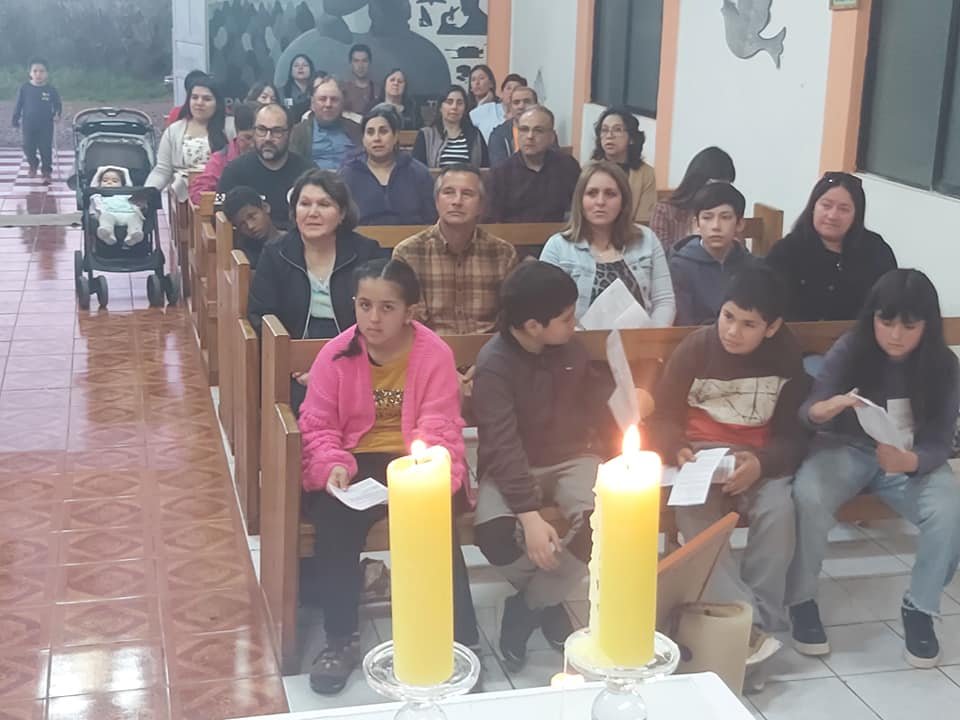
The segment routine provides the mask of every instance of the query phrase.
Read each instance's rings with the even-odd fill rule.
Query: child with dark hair
[[[315,553],[309,574],[324,613],[327,646],[315,660],[310,676],[311,688],[322,695],[340,692],[360,660],[358,613],[362,581],[359,561],[369,529],[387,514],[387,508],[379,505],[364,511],[353,511],[328,492],[330,488],[346,489],[352,483],[370,477],[386,485],[386,467],[393,459],[407,454],[414,439],[446,448],[451,456],[451,496],[465,491],[466,471],[459,400],[459,384],[452,350],[436,334],[412,319],[421,291],[414,271],[401,261],[377,259],[360,266],[354,273],[357,324],[328,342],[318,355],[310,371],[310,382],[299,420],[302,437],[302,472],[307,511],[316,528]],[[454,638],[465,645],[476,645],[479,638],[464,558],[454,531],[453,536],[454,612]]]
[[[59,119],[62,113],[62,105],[60,97],[56,89],[48,83],[48,63],[40,58],[34,58],[29,61],[29,81],[19,87],[12,122],[14,128],[21,127],[24,154],[28,164],[29,177],[35,177],[38,169],[41,170],[43,183],[49,185],[52,181],[52,151],[54,127],[54,121]]]
[[[252,188],[248,186],[240,186],[228,192],[224,198],[223,207],[224,214],[237,231],[234,236],[234,247],[244,251],[249,260],[252,269],[256,269],[264,245],[281,237],[282,233],[274,224],[271,217],[271,209],[269,203]]]
[[[791,496],[791,479],[805,452],[805,434],[796,416],[809,387],[797,341],[783,325],[784,295],[779,277],[770,269],[760,266],[744,269],[731,281],[716,324],[693,332],[671,353],[655,396],[656,406],[650,425],[651,439],[666,465],[681,466],[692,460],[697,451],[709,448],[729,448],[736,466],[723,482],[712,486],[704,505],[677,508],[677,521],[684,538],[692,538],[733,509],[749,520],[750,533],[739,569],[729,550],[724,550],[714,574],[715,601],[744,601],[754,608],[748,665],[755,665],[775,653],[782,645],[771,633],[787,629],[784,613],[785,574],[794,550],[794,512]]]
[[[730,279],[742,269],[753,265],[757,261],[737,239],[744,227],[745,198],[731,183],[709,183],[696,193],[691,204],[697,233],[676,244],[669,265],[675,291],[677,307],[675,325],[702,325],[714,322],[725,298]]]
[[[501,288],[500,331],[479,351],[473,387],[473,408],[479,430],[479,494],[475,517],[475,540],[483,553],[518,591],[505,601],[499,645],[506,666],[516,672],[525,665],[528,639],[538,626],[553,648],[560,650],[573,628],[563,604],[586,578],[592,544],[589,519],[594,507],[593,489],[599,460],[599,439],[608,441],[612,435],[611,417],[605,404],[614,386],[609,374],[593,370],[586,349],[574,337],[578,289],[572,278],[560,268],[539,260],[521,263],[506,279]],[[569,530],[562,538],[540,511],[554,503],[569,521]]]
[[[123,194],[103,194],[98,193],[90,196],[90,214],[97,222],[98,226],[96,232],[97,237],[108,246],[117,245],[116,226],[126,227],[126,234],[123,245],[128,248],[140,243],[144,237],[143,227],[146,204],[143,198],[138,198],[135,193]],[[102,188],[106,190],[114,190],[118,188],[131,187],[132,183],[128,169],[110,165],[98,168],[91,182],[91,187]]]
[[[789,569],[787,591],[794,645],[804,655],[824,655],[831,651],[816,603],[818,579],[838,507],[864,491],[872,492],[919,529],[916,558],[901,609],[907,661],[919,669],[936,667],[941,653],[932,620],[939,614],[941,594],[956,572],[960,555],[960,487],[948,463],[960,404],[957,358],[945,342],[937,291],[926,275],[916,270],[892,270],[883,275],[868,295],[853,329],[838,340],[827,354],[811,394],[799,411],[800,420],[817,431],[811,450],[797,472],[793,489],[797,518],[796,553]],[[901,447],[879,442],[867,435],[853,410],[861,403],[856,394],[886,408],[901,432]]]

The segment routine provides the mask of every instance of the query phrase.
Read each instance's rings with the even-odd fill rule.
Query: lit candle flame
[[[640,436],[638,428],[636,425],[630,425],[627,429],[624,435],[622,449],[622,454],[627,455],[636,454],[640,452],[641,447]]]
[[[427,445],[421,440],[417,439],[412,442],[411,447],[411,454],[416,462],[421,462],[427,459]]]

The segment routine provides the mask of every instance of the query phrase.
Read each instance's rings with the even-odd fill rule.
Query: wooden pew
[[[178,268],[181,274],[182,296],[185,302],[190,298],[192,289],[190,276],[189,255],[190,234],[192,233],[192,208],[189,202],[179,202],[172,191],[168,189],[167,198],[169,223],[171,236],[170,249],[170,262],[171,268]]]
[[[298,584],[298,559],[313,553],[313,527],[300,521],[301,459],[300,431],[289,405],[290,372],[308,370],[325,340],[293,340],[274,316],[266,316],[263,322],[263,407],[261,527],[261,584],[285,667],[292,667],[296,653],[296,615]],[[665,328],[623,331],[624,348],[632,363],[665,359],[681,340],[696,328]],[[852,324],[848,322],[792,323],[791,328],[805,352],[824,353]],[[837,516],[839,520],[853,522],[897,517],[891,509],[873,495],[862,495],[842,506]],[[444,337],[452,347],[457,365],[470,364],[489,336]],[[577,333],[594,360],[605,360],[607,331]],[[383,521],[368,536],[367,550],[385,550],[386,525]],[[669,536],[676,528],[673,512],[666,508],[666,491],[661,500],[661,530]],[[960,318],[945,319],[945,335],[949,344],[960,344]],[[468,514],[460,521],[461,542],[469,543],[473,537]]]
[[[189,250],[189,268],[193,290],[190,306],[192,318],[197,335],[204,368],[210,386],[219,385],[218,370],[218,360],[216,255],[217,231],[214,219],[214,206],[215,192],[201,194],[200,204],[192,206],[193,225]]]
[[[502,223],[500,224],[483,224],[482,227],[488,232],[520,248],[532,248],[542,246],[550,236],[566,228],[566,223]],[[357,232],[378,242],[383,248],[394,248],[402,241],[420,232],[430,226],[410,225],[399,226],[359,226]]]
[[[235,319],[240,317],[234,304],[235,296],[233,284],[238,278],[233,265],[233,227],[221,211],[216,214],[214,265],[217,303],[215,307],[217,342],[217,373],[219,389],[218,413],[225,432],[230,449],[234,448],[233,427],[233,396],[234,392],[233,375],[234,351],[231,347],[231,339],[235,329]],[[243,300],[245,317],[246,298]],[[245,290],[249,293],[249,285]]]
[[[419,132],[418,130],[402,130],[398,132],[399,138],[398,143],[399,149],[406,151],[411,151],[416,143],[417,136]]]

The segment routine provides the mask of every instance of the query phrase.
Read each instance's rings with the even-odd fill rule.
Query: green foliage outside
[[[54,67],[51,72],[50,81],[59,91],[64,101],[84,101],[106,103],[168,99],[172,102],[173,95],[172,88],[159,80],[141,80],[130,75],[101,70],[86,70],[70,67]],[[0,67],[0,99],[13,99],[16,95],[17,89],[28,79],[26,70],[21,65],[12,67]]]
[[[8,98],[27,77],[26,65],[30,57],[40,55],[50,63],[51,79],[66,100],[90,100],[105,101],[167,97],[172,93],[162,83],[163,77],[171,72],[172,54],[172,18],[170,0],[0,0],[0,98]]]

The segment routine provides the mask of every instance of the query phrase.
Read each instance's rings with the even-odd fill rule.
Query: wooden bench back
[[[399,138],[398,143],[400,149],[408,151],[414,147],[418,134],[419,130],[401,130],[398,134]]]
[[[566,223],[503,223],[501,224],[483,224],[482,227],[488,232],[518,247],[542,246],[550,236],[566,228]],[[378,242],[383,248],[393,248],[404,240],[428,228],[430,226],[412,225],[387,225],[383,226],[359,226],[357,232]]]

